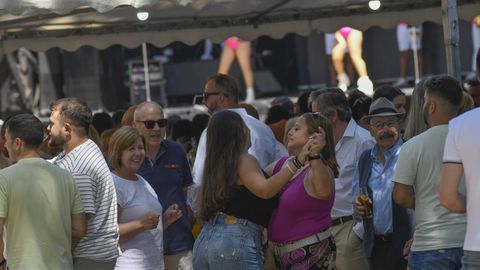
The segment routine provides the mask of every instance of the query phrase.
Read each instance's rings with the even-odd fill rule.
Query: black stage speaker
[[[203,93],[205,83],[208,77],[216,73],[218,68],[218,60],[211,60],[205,61],[198,60],[194,61],[164,64],[164,68],[166,83],[166,89],[167,97],[176,96],[194,95]],[[230,70],[230,74],[237,79],[242,90],[243,80],[238,64],[234,63]]]
[[[64,93],[66,97],[76,97],[84,100],[93,111],[99,110],[103,108],[103,105],[101,93],[101,77],[100,62],[98,50],[92,47],[82,47],[74,52],[63,52],[61,59],[62,59],[63,67],[68,67],[63,70],[64,80]]]
[[[254,71],[254,77],[255,91],[257,96],[266,96],[284,92],[281,86],[270,70],[256,70],[258,71]]]
[[[216,73],[218,68],[218,60],[203,61],[197,60],[193,61],[174,63],[169,63],[164,65],[164,69],[166,82],[166,89],[167,97],[184,96],[202,94],[204,90],[204,85],[208,77]],[[256,95],[260,97],[263,96],[270,96],[284,92],[278,81],[270,70],[258,70],[254,72],[254,79]],[[241,72],[238,65],[235,61],[230,69],[229,74],[235,78],[239,84],[241,93],[241,98],[244,98],[245,86]]]

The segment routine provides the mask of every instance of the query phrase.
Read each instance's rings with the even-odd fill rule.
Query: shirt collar
[[[78,145],[74,148],[68,153],[65,152],[65,150],[61,151],[56,157],[52,159],[54,161],[59,160],[63,158],[68,155],[69,156],[73,155],[81,149],[87,145],[93,144],[96,145],[91,139],[87,139],[86,141]]]
[[[348,124],[346,129],[345,130],[343,135],[342,138],[345,137],[354,137],[355,135],[355,131],[357,130],[358,126],[355,121],[351,118]]]
[[[335,151],[339,151],[339,150],[342,146],[345,140],[349,140],[346,138],[353,138],[358,127],[358,126],[354,120],[352,119],[351,118],[347,126],[347,127],[344,132],[341,139],[339,140],[335,146]]]
[[[169,146],[166,140],[163,140],[158,151],[157,152],[155,158],[155,160],[151,161],[149,159],[146,155],[145,157],[145,160],[146,162],[150,162],[156,163],[156,162],[167,150]]]
[[[401,138],[399,138],[395,144],[390,148],[386,151],[385,151],[384,155],[386,160],[390,160],[390,159],[398,154],[401,146],[403,145],[403,139]],[[375,144],[371,151],[371,157],[376,160],[376,156],[378,152],[378,146],[379,145]]]
[[[248,114],[244,108],[230,108],[227,110],[235,112],[242,116],[248,116]]]

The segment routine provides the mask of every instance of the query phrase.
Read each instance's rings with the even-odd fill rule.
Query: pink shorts
[[[234,51],[236,51],[238,47],[238,46],[241,41],[239,38],[233,37],[228,38],[225,42],[225,44],[229,47]]]
[[[343,36],[345,40],[348,40],[348,37],[351,32],[352,32],[353,28],[349,27],[342,27],[339,31],[342,36]]]

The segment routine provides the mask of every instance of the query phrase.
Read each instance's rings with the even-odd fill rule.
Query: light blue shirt
[[[376,158],[378,150],[377,144],[371,151],[371,157],[373,161],[372,170],[368,185],[372,191],[373,213],[373,222],[376,235],[382,235],[394,232],[393,231],[392,206],[393,178],[394,170],[400,151],[403,140],[399,139],[396,144],[389,149],[384,153],[385,159],[385,165]]]
[[[355,185],[358,189],[358,180],[354,181],[354,177],[360,155],[365,151],[374,147],[375,141],[368,131],[358,125],[352,118],[349,122],[347,127],[340,141],[338,141],[335,147],[336,158],[339,166],[339,174],[335,181],[335,201],[331,213],[332,219],[333,219],[345,216],[350,216],[354,214],[354,210],[353,206],[355,201],[356,192]]]

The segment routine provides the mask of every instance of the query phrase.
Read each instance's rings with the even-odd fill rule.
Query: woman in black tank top
[[[250,136],[249,131],[242,119],[237,113],[226,110],[215,113],[210,120],[207,129],[207,137],[205,166],[201,194],[200,211],[201,217],[205,223],[200,234],[195,243],[193,253],[193,263],[195,269],[256,269],[263,269],[263,262],[261,246],[262,229],[266,226],[277,203],[277,194],[290,179],[306,158],[309,153],[308,147],[302,150],[298,157],[294,158],[295,162],[289,161],[286,167],[274,176],[270,177],[264,175],[257,160],[247,152],[250,145]]]

